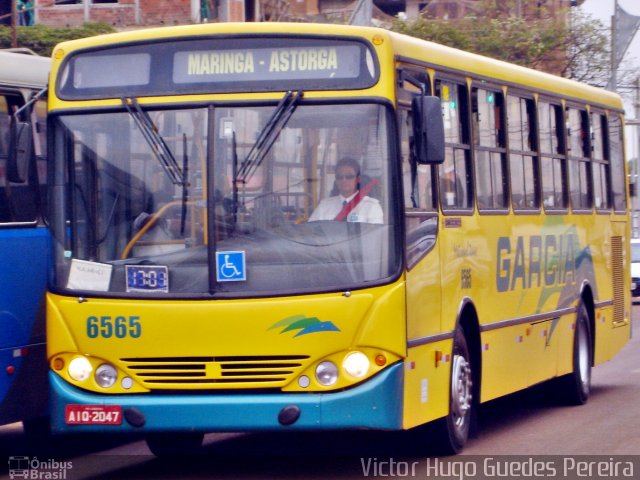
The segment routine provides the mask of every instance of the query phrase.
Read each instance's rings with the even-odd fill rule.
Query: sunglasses
[[[335,176],[336,180],[342,180],[346,179],[348,180],[352,180],[356,178],[356,175],[354,174],[339,174]]]

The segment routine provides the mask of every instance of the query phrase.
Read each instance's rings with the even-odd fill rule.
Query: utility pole
[[[636,157],[629,160],[634,162],[633,166],[629,169],[635,174],[633,180],[635,183],[635,198],[631,198],[632,214],[632,237],[636,238],[640,237],[639,210],[637,207],[638,200],[640,193],[638,190],[640,186],[640,123],[640,77],[636,78],[635,93],[635,100],[634,105],[635,115],[635,119],[630,119],[626,120],[626,125],[635,127],[636,137]]]
[[[627,50],[640,26],[640,16],[632,15],[628,13],[620,6],[616,0],[614,14],[611,20],[611,75],[609,80],[608,89],[614,91],[617,89],[617,70],[624,57]]]
[[[17,35],[17,0],[11,0],[11,42],[12,48],[18,48]]]
[[[350,18],[349,23],[350,25],[371,26],[371,22],[373,13],[373,0],[359,0],[356,5],[354,10]]]

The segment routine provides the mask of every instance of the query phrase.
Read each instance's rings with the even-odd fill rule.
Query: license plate
[[[67,404],[65,407],[65,423],[71,425],[120,425],[122,422],[122,407],[119,405],[89,405]]]

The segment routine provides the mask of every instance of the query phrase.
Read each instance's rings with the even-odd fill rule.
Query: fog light
[[[322,361],[316,368],[315,375],[317,380],[321,385],[326,386],[330,386],[336,383],[338,378],[338,369],[336,365],[332,362],[328,361]]]
[[[304,375],[303,375],[298,378],[298,385],[302,388],[308,388],[310,384],[310,380],[308,376]]]
[[[348,354],[345,358],[343,362],[343,367],[346,372],[350,375],[355,378],[360,378],[364,377],[367,373],[369,369],[370,363],[368,357],[364,353],[357,351]]]
[[[117,379],[117,372],[115,368],[111,365],[107,364],[102,364],[96,369],[95,376],[96,383],[100,386],[104,388],[109,388],[114,385]]]
[[[71,378],[76,381],[80,382],[84,381],[88,379],[92,371],[92,365],[86,357],[74,357],[69,364],[68,369],[68,373]]]
[[[129,376],[125,377],[121,380],[121,384],[122,388],[129,390],[133,385],[133,381]]]

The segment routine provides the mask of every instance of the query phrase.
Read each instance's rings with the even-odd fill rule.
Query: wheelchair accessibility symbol
[[[216,261],[217,281],[219,282],[232,281],[246,281],[245,251],[223,251],[221,252],[216,252]]]

